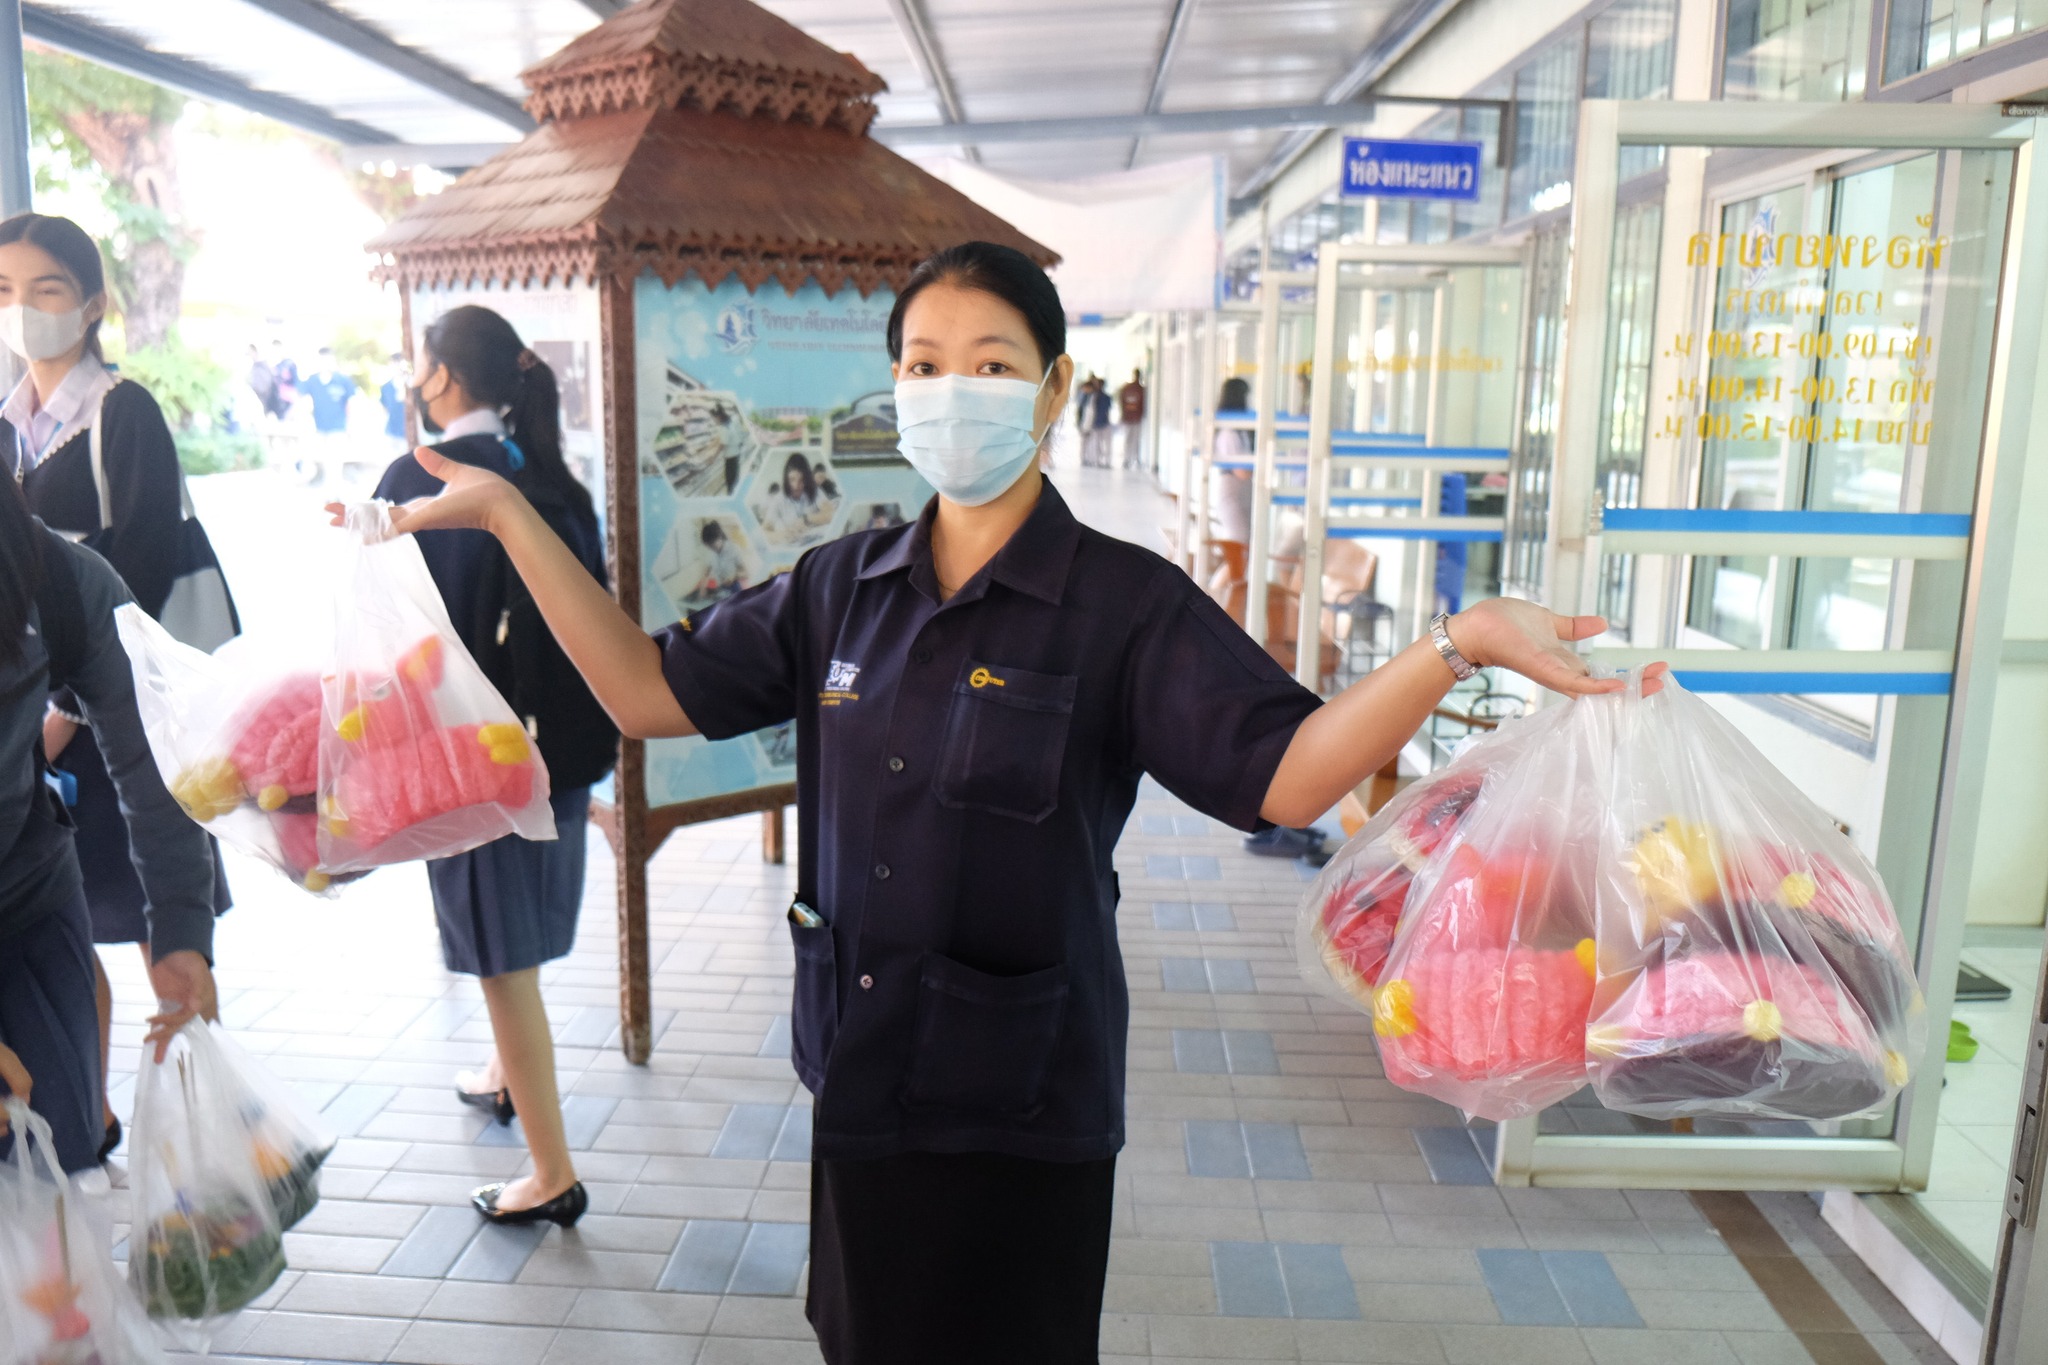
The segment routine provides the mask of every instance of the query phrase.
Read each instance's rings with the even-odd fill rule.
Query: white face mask
[[[900,448],[907,460],[942,496],[967,507],[989,503],[1009,488],[1035,458],[1042,435],[1036,420],[1036,399],[1055,371],[1049,365],[1045,377],[1031,389],[1024,389],[1024,381],[997,377],[952,375],[901,380],[895,387]]]
[[[53,313],[18,304],[0,307],[0,342],[20,357],[32,361],[49,359],[64,354],[83,338],[86,327],[82,308]]]

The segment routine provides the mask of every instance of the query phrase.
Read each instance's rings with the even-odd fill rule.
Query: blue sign
[[[1345,197],[1374,197],[1468,201],[1479,199],[1482,146],[1475,142],[1403,141],[1348,138],[1344,140],[1342,192]]]

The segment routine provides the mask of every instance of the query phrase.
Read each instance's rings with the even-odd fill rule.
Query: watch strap
[[[1432,619],[1429,626],[1430,636],[1437,652],[1460,682],[1476,675],[1480,671],[1461,654],[1450,637],[1447,626],[1448,618],[1447,613],[1439,612]]]

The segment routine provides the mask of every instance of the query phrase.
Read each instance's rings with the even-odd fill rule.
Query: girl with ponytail
[[[474,530],[446,530],[418,536],[420,550],[466,645],[532,733],[550,775],[558,840],[534,843],[512,835],[458,856],[429,862],[428,871],[447,968],[480,977],[497,1046],[484,1070],[456,1077],[457,1097],[507,1123],[518,1113],[534,1164],[530,1176],[477,1189],[471,1202],[489,1221],[574,1223],[588,1205],[564,1138],[550,1030],[538,984],[538,968],[571,950],[583,887],[590,784],[610,771],[618,735],[560,649],[495,539]],[[605,583],[604,557],[592,497],[563,462],[556,378],[503,317],[486,308],[462,305],[427,326],[412,400],[436,456],[501,475],[521,490],[593,578]],[[374,495],[399,504],[436,494],[442,486],[409,453],[389,466]]]

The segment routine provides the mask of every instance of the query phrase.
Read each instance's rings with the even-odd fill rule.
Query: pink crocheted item
[[[318,674],[304,673],[283,677],[268,691],[252,699],[232,725],[235,735],[228,755],[247,795],[273,811],[286,798],[314,794],[318,775],[318,745],[321,714],[321,684]]]
[[[1505,1080],[1571,1080],[1583,1077],[1585,1028],[1593,991],[1589,952],[1581,950],[1537,950],[1520,946],[1429,952],[1403,962],[1400,977],[1384,981],[1377,992],[1374,1024],[1387,1077],[1405,1086],[1443,1076],[1460,1081]]]
[[[1621,1008],[1604,1016],[1596,1033],[1596,1045],[1636,1054],[1654,1051],[1660,1042],[1709,1036],[1746,1037],[1764,1043],[1787,1037],[1812,1046],[1871,1051],[1872,1039],[1856,1008],[1846,1009],[1832,981],[1811,967],[1771,954],[1742,955],[1712,952],[1671,959],[1646,969],[1623,998]]]
[[[532,800],[534,773],[531,748],[523,743],[508,745],[502,732],[516,727],[470,725],[442,728],[415,728],[405,737],[350,748],[334,777],[328,815],[330,832],[358,850],[371,850],[400,832],[466,806],[493,804],[516,808]]]
[[[1360,1004],[1370,1006],[1372,990],[1385,964],[1413,876],[1404,866],[1397,864],[1364,871],[1347,879],[1326,899],[1321,918],[1322,957],[1334,980]]]

